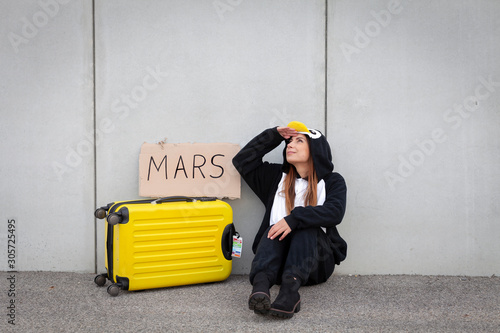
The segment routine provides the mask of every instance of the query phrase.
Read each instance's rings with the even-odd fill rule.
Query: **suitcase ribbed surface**
[[[232,211],[228,204],[221,201],[212,202],[176,203],[129,205],[130,219],[128,223],[115,226],[114,237],[114,274],[129,279],[129,290],[146,289],[206,282],[220,281],[226,279],[231,272],[232,262],[224,257],[221,246],[224,228],[232,222]]]

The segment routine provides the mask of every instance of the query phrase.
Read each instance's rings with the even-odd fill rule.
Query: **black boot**
[[[269,311],[271,315],[282,318],[291,318],[296,313],[300,311],[300,295],[298,291],[301,285],[301,281],[297,278],[293,276],[287,276],[283,278],[283,279],[279,294],[278,296],[271,306]]]
[[[254,278],[253,283],[253,287],[252,292],[249,298],[249,309],[254,311],[257,314],[267,314],[269,310],[271,305],[270,298],[270,291],[269,293],[270,284],[266,274],[264,273],[258,273]]]

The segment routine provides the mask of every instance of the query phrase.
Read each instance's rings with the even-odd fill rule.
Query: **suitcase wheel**
[[[116,284],[111,284],[107,289],[107,291],[109,295],[114,297],[118,296],[120,289],[120,287]]]
[[[111,213],[107,218],[107,222],[111,225],[115,225],[121,222],[122,220],[122,216],[121,216],[116,213]]]
[[[95,275],[94,281],[97,285],[101,287],[105,285],[106,283],[107,278],[107,274],[101,274],[96,276]]]
[[[107,213],[105,209],[103,207],[96,209],[96,210],[94,214],[95,217],[99,219],[104,219],[106,217],[106,213]]]
[[[129,211],[127,207],[123,207],[118,210],[118,211],[110,213],[106,218],[107,222],[111,225],[122,224],[126,224],[129,220]]]

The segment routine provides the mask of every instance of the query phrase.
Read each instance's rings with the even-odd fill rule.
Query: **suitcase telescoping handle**
[[[216,199],[217,198],[205,197],[197,197],[177,196],[169,196],[171,197],[166,197],[160,198],[151,202],[151,204],[158,204],[166,202],[179,202],[184,201],[188,202],[205,201],[215,201]]]

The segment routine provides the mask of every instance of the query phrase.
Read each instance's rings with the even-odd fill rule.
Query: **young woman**
[[[300,310],[300,296],[298,291],[301,285],[315,285],[326,281],[334,271],[334,266],[346,258],[347,244],[340,236],[336,228],[344,216],[346,201],[346,185],[342,175],[334,173],[330,147],[326,139],[319,131],[307,128],[304,124],[294,121],[285,126],[267,129],[250,141],[233,159],[233,164],[246,182],[266,207],[264,218],[255,238],[252,249],[255,254],[250,273],[250,281],[253,287],[249,300],[249,308],[259,314],[269,314],[284,318],[290,318]],[[286,140],[283,164],[273,164],[261,161],[264,156],[278,146]],[[281,284],[279,295],[271,305],[269,289],[275,284]]]

